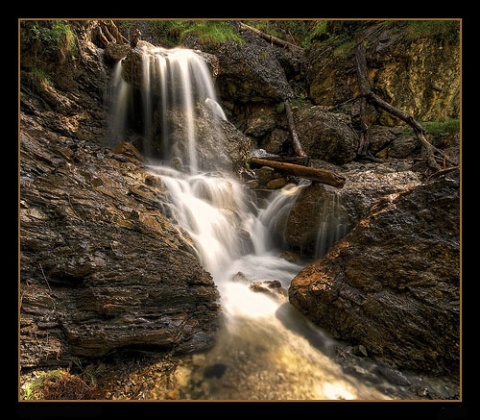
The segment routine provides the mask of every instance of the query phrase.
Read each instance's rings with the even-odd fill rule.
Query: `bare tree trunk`
[[[367,134],[369,127],[367,121],[366,113],[367,101],[365,97],[362,97],[360,104],[360,126],[361,124],[360,139],[359,146],[357,152],[358,155],[365,156],[367,153],[369,144]]]
[[[120,32],[118,28],[113,21],[109,20],[110,21],[103,21],[101,20],[96,22],[96,27],[97,35],[104,46],[105,47],[111,43],[115,43],[120,44],[127,43],[128,41]]]
[[[307,157],[307,154],[303,150],[296,131],[294,122],[293,115],[288,99],[284,103],[289,127],[292,138],[292,143],[295,154],[300,157]]]
[[[110,19],[107,23],[110,27],[115,39],[117,44],[123,44],[128,42],[128,41],[120,32],[118,28],[115,23],[111,20]]]
[[[311,180],[312,181],[327,184],[335,187],[342,188],[345,182],[345,178],[332,171],[325,169],[310,167],[290,163],[268,160],[270,159],[266,159],[251,157],[249,161],[251,165],[260,167],[267,166],[275,169],[283,173]]]

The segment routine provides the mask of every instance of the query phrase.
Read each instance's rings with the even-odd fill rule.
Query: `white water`
[[[314,257],[318,259],[324,256],[330,247],[347,233],[348,226],[346,217],[340,204],[339,195],[333,190],[328,189],[329,194],[326,194],[321,210],[319,213],[319,227],[316,239]]]
[[[168,107],[180,106],[184,109],[188,148],[181,150],[169,142],[168,136],[162,139],[169,148],[169,158],[180,158],[188,169],[181,172],[167,165],[150,164],[148,168],[154,176],[158,176],[171,197],[171,209],[178,223],[193,238],[198,256],[205,269],[210,272],[220,292],[223,323],[217,338],[217,343],[211,351],[194,357],[194,368],[184,373],[185,388],[183,399],[245,400],[255,399],[277,400],[389,399],[380,392],[343,373],[340,367],[330,358],[335,342],[291,307],[286,297],[279,294],[254,291],[251,287],[254,282],[278,281],[286,293],[291,281],[303,266],[303,263],[292,263],[282,257],[281,227],[300,191],[307,184],[287,185],[281,190],[272,193],[261,209],[251,192],[230,173],[202,173],[198,171],[195,130],[193,119],[195,103],[199,101],[213,107],[220,118],[227,119],[215,96],[212,82],[202,59],[192,51],[179,49],[171,50],[157,49],[144,57],[144,85],[142,89],[142,101],[145,129],[145,141],[150,144],[150,139],[154,98],[160,98],[160,109],[165,117]],[[129,104],[128,89],[124,81],[116,79],[117,99],[112,118],[113,131],[120,138]],[[212,366],[223,366],[225,370],[220,376],[207,377],[205,368]]]
[[[196,104],[201,104],[209,109],[221,119],[226,120],[226,115],[218,102],[207,64],[201,57],[192,50],[181,48],[167,49],[158,47],[149,49],[145,47],[142,51],[142,77],[141,96],[143,135],[143,145],[145,156],[151,157],[154,142],[162,143],[163,160],[169,162],[176,162],[177,166],[182,166],[188,173],[195,174],[199,169],[198,155],[196,147],[195,117],[197,113]],[[128,111],[133,109],[133,88],[122,79],[122,64],[120,60],[115,66],[111,85],[112,107],[109,138],[109,144],[114,144],[124,140],[125,130],[125,122],[128,116]],[[181,110],[182,120],[177,123],[183,128],[184,137],[181,142],[172,142],[167,115],[170,110]],[[216,124],[213,119],[211,123]]]
[[[288,289],[290,282],[303,266],[282,259],[282,251],[268,232],[288,214],[288,210],[303,186],[290,185],[272,194],[265,208],[260,210],[239,181],[229,175],[185,174],[164,166],[149,166],[150,171],[161,179],[172,200],[172,211],[181,227],[187,231],[194,241],[199,258],[206,270],[210,272],[221,293],[220,301],[224,318],[222,329],[218,334],[216,346],[209,352],[196,356],[197,367],[188,373],[183,399],[242,400],[322,400],[353,399],[370,400],[389,399],[386,395],[346,374],[331,358],[335,341],[299,314],[283,296],[253,291],[250,286],[256,282],[279,281],[284,289]],[[219,365],[226,366],[225,373],[219,378],[205,379],[205,367]]]

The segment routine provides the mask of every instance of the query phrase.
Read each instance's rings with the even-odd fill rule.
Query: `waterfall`
[[[109,129],[107,143],[112,146],[116,145],[123,140],[128,111],[132,88],[128,83],[124,81],[121,75],[121,63],[120,61],[115,64],[113,71],[112,82],[108,93],[108,97],[112,97],[112,104],[109,119]]]
[[[143,84],[140,90],[142,100],[136,102],[131,99],[132,89],[120,80],[120,69],[115,67],[116,102],[112,112],[112,132],[117,138],[121,138],[129,108],[133,103],[141,103],[145,154],[162,143],[163,159],[159,161],[150,160],[146,168],[160,180],[170,198],[171,211],[179,226],[179,235],[186,231],[192,239],[201,264],[211,275],[220,292],[223,321],[214,349],[197,356],[182,395],[183,399],[317,399],[389,399],[386,395],[344,373],[331,357],[335,341],[308,321],[291,306],[285,296],[291,281],[306,263],[289,261],[281,256],[285,250],[282,235],[282,228],[293,204],[306,183],[288,184],[261,201],[232,173],[225,171],[201,171],[194,120],[198,106],[206,106],[221,120],[227,119],[215,95],[213,82],[201,57],[191,50],[156,48],[143,54]],[[181,109],[183,142],[179,145],[172,140],[179,139],[165,120],[172,109]],[[205,369],[209,366],[222,366],[222,378],[209,378]],[[318,250],[324,248],[319,238]],[[173,163],[179,160],[182,164],[178,166]]]
[[[340,202],[339,196],[337,192],[330,189],[324,198],[321,209],[318,216],[319,224],[315,245],[314,259],[318,259],[324,256],[330,247],[347,233],[348,228],[347,219]]]
[[[140,101],[136,100],[134,88],[122,79],[122,61],[116,63],[113,73],[110,96],[112,105],[108,144],[116,144],[124,140],[127,134],[127,120],[130,114],[134,114],[133,120],[137,120],[141,117],[143,154],[148,158],[160,156],[164,162],[175,162],[176,166],[183,167],[185,171],[195,175],[201,168],[199,158],[195,120],[199,115],[202,107],[207,108],[220,119],[227,120],[226,116],[218,101],[208,67],[203,58],[192,50],[181,48],[166,49],[158,47],[154,48],[141,47],[138,51],[141,55],[141,85],[138,93],[141,97]],[[137,110],[137,102],[141,102],[141,110]],[[131,125],[138,124],[138,121],[133,121]],[[213,119],[210,124],[216,124]]]

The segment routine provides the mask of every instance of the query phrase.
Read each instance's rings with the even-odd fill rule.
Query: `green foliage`
[[[74,32],[68,24],[64,21],[60,20],[56,21],[26,21],[23,26],[27,31],[27,38],[30,43],[40,43],[45,53],[52,53],[64,55],[68,55],[71,59],[75,59],[77,52],[77,46]]]
[[[330,47],[335,58],[347,58],[353,55],[356,42],[354,34],[351,32],[351,28],[346,29],[343,31],[336,30],[329,34],[329,20],[323,20],[321,21],[316,21],[316,25],[314,25],[311,33],[311,42],[315,41],[319,41],[324,45]]]
[[[353,54],[354,48],[356,44],[357,43],[353,40],[348,40],[336,46],[333,52],[334,56],[339,57],[346,57]]]
[[[445,121],[430,121],[420,122],[420,124],[424,129],[426,134],[431,135],[434,137],[440,137],[448,135],[456,134],[460,132],[460,119],[450,119]],[[404,132],[413,133],[413,131],[410,127],[406,127]]]
[[[326,20],[317,20],[319,21],[314,21],[313,25],[311,26],[310,35],[311,38],[319,38],[323,35],[327,33],[328,29],[328,21]]]
[[[122,29],[126,31],[129,31],[134,29],[135,25],[135,21],[129,20],[121,20],[117,26],[121,26]]]
[[[52,381],[59,380],[63,374],[62,370],[57,369],[43,373],[32,381],[25,384],[23,386],[24,393],[23,400],[42,399],[43,395],[42,390],[47,382]]]
[[[94,399],[95,395],[95,385],[90,386],[78,376],[72,374],[66,370],[60,369],[56,369],[42,373],[30,382],[23,385],[24,392],[23,397],[24,400],[71,400]]]
[[[441,122],[436,122],[434,121],[421,123],[422,126],[427,134],[430,134],[434,136],[440,136],[459,133],[460,131],[460,119],[451,119]]]
[[[230,41],[243,42],[243,40],[232,25],[226,21],[214,20],[202,20],[198,21],[195,21],[187,28],[182,31],[180,38],[182,40],[189,34],[195,34],[201,44],[221,44]]]
[[[171,48],[180,45],[180,37],[182,32],[185,28],[187,26],[186,21],[178,20],[153,20],[149,21],[149,25],[152,31],[158,38],[160,43],[167,48]]]
[[[39,86],[51,86],[52,84],[51,80],[47,73],[42,69],[37,67],[33,67],[29,69],[32,76],[32,80]]]
[[[292,111],[294,109],[298,109],[308,107],[307,98],[302,95],[299,95],[289,100]]]
[[[158,43],[167,48],[172,48],[182,44],[189,34],[194,34],[197,38],[199,43],[206,45],[217,45],[229,41],[244,42],[236,30],[234,26],[227,21],[215,20],[150,20],[145,22],[151,32],[157,40]],[[124,30],[132,29],[138,23],[135,21],[122,21],[121,25]]]
[[[407,22],[406,33],[408,38],[412,40],[425,37],[442,38],[450,42],[456,42],[459,40],[460,32],[460,24],[458,20],[413,20]]]
[[[245,20],[244,23],[261,31],[267,34],[299,46],[305,46],[309,44],[311,36],[309,21],[292,19],[291,20],[285,19],[280,19],[278,20]]]

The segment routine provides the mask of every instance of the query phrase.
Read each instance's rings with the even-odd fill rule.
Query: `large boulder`
[[[194,147],[198,162],[198,169],[205,171],[212,171],[221,170],[235,173],[239,173],[245,168],[250,147],[250,140],[231,123],[218,117],[206,104],[198,104],[195,109],[194,117],[192,121],[195,141]],[[182,110],[172,109],[166,113],[166,122],[168,129],[168,141],[162,141],[162,125],[160,121],[154,120],[150,136],[153,140],[150,146],[149,154],[158,157],[170,155],[174,165],[182,164],[181,160],[174,157],[188,155],[189,143],[188,127],[185,123],[185,115]],[[139,139],[133,142],[141,149],[143,140]],[[162,150],[167,146],[169,150]]]
[[[287,80],[284,69],[278,60],[274,47],[263,41],[260,45],[249,43],[242,44],[231,42],[226,42],[215,49],[215,54],[219,60],[218,84],[221,98],[225,102],[233,104],[244,103],[256,103],[260,102],[273,103],[278,102],[293,96],[293,92]]]
[[[417,185],[421,184],[421,175],[411,170],[412,162],[407,161],[378,163],[369,163],[353,162],[346,164],[341,167],[321,161],[313,160],[312,165],[331,170],[345,177],[346,181],[342,188],[337,188],[315,183],[304,187],[296,199],[292,207],[282,231],[285,242],[291,247],[299,251],[305,256],[318,258],[324,255],[330,246],[346,234],[363,218],[367,216],[371,206],[383,197],[395,193],[402,192]]]
[[[285,226],[284,237],[286,243],[291,247],[300,250],[303,255],[311,257],[320,257],[324,255],[327,249],[343,236],[350,228],[350,223],[345,210],[339,199],[339,196],[335,188],[326,186],[322,184],[313,183],[302,190],[291,209]]]
[[[356,158],[359,142],[359,138],[352,125],[351,117],[346,114],[338,112],[332,112],[321,106],[312,106],[305,102],[293,100],[291,105],[294,121],[294,126],[303,149],[311,159],[318,159],[338,165],[344,164],[352,161]],[[291,135],[284,104],[280,103],[274,106],[262,105],[251,106],[248,117],[244,118],[245,134],[251,138],[253,143],[259,148],[265,149],[268,153],[293,155]]]
[[[305,106],[294,109],[295,123],[295,127],[304,151],[309,156],[314,159],[321,159],[339,165],[352,161],[356,158],[359,141],[357,133],[353,130],[350,117],[346,114],[330,112],[323,107],[317,106]]]
[[[399,193],[392,194],[377,202],[352,231],[329,250],[326,256],[303,269],[292,281],[289,291],[290,302],[310,319],[337,338],[355,345],[363,345],[368,353],[393,367],[433,374],[458,374],[460,359],[460,224],[459,169],[434,177],[431,181]]]

